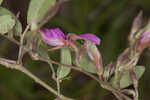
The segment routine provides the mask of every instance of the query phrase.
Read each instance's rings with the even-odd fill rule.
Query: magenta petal
[[[56,29],[43,29],[41,30],[41,34],[43,41],[52,46],[56,46],[63,45],[65,44],[62,42],[65,38],[65,36],[63,32],[58,28],[54,28]]]
[[[59,28],[54,28],[56,29],[51,29],[47,30],[53,35],[51,36],[62,39],[65,39],[65,35],[64,34]]]
[[[93,42],[97,44],[100,44],[101,40],[96,36],[95,35],[90,33],[85,33],[87,34],[83,34],[79,35],[80,37],[86,40],[92,41]]]
[[[140,42],[141,41],[142,42],[146,42],[150,41],[150,30],[146,31],[146,32],[142,34]]]

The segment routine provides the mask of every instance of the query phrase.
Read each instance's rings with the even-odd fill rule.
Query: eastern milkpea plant
[[[144,49],[150,46],[150,21],[142,28],[142,12],[140,12],[133,22],[133,23],[129,37],[129,46],[121,53],[116,61],[107,65],[108,66],[103,66],[101,54],[96,45],[100,45],[101,41],[100,38],[91,33],[87,33],[78,35],[71,33],[69,33],[65,36],[63,31],[59,28],[55,28],[49,29],[42,27],[48,21],[55,15],[58,10],[60,6],[64,1],[62,0],[57,1],[55,0],[37,0],[31,0],[28,11],[27,20],[28,24],[24,30],[22,30],[22,26],[19,20],[18,21],[19,14],[15,16],[8,10],[0,6],[0,34],[4,37],[13,42],[19,46],[18,58],[17,60],[13,60],[2,58],[0,58],[0,64],[8,68],[15,69],[22,72],[31,78],[46,89],[56,95],[56,100],[75,100],[72,98],[64,96],[61,92],[60,85],[63,80],[71,73],[71,70],[75,70],[83,73],[90,77],[94,80],[98,82],[100,86],[107,90],[108,90],[114,94],[118,100],[138,100],[139,96],[138,91],[138,82],[145,70],[145,66],[137,65],[137,63]],[[43,81],[34,75],[27,69],[24,66],[22,59],[25,53],[29,54],[33,60],[43,61],[49,64],[52,72],[52,79],[56,82],[57,90],[54,89]],[[60,50],[60,57],[61,61],[59,62],[51,60],[48,54],[49,51],[53,52],[55,50]],[[56,72],[55,69],[57,69],[53,67],[53,64],[59,65]],[[133,88],[129,88],[127,87],[133,85]],[[42,46],[47,43],[47,47]],[[3,2],[0,0],[0,4]]]

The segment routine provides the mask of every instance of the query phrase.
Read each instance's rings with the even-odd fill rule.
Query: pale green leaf
[[[3,0],[0,0],[0,6],[2,4]]]
[[[17,19],[13,13],[12,13],[8,10],[4,8],[0,7],[0,17],[2,15],[6,15],[7,14],[12,16],[13,18],[13,20],[14,18],[16,22],[15,23],[13,30],[14,35],[20,36],[19,35],[21,34],[22,30],[22,26],[19,20],[17,20]]]
[[[15,20],[11,17],[13,16],[7,15],[3,15],[1,16],[0,17],[0,33],[3,34],[4,34],[11,30],[15,24]]]
[[[19,36],[21,35],[22,31],[22,26],[19,20],[16,19],[16,22],[14,27],[13,30],[14,35]]]
[[[45,15],[55,3],[57,1],[55,0],[31,0],[30,3],[28,11],[27,20],[28,24],[32,23],[32,22],[36,23],[40,22]]]
[[[91,60],[87,54],[83,56],[82,57],[79,61],[79,63],[83,69],[89,72],[93,73],[97,73],[96,68],[96,67],[93,61],[91,61]]]
[[[93,73],[97,73],[95,64],[94,63],[89,57],[87,53],[86,54],[80,57],[79,61],[80,67],[87,71],[88,72]],[[73,63],[76,64],[76,54],[73,52],[72,51],[73,57],[72,55],[73,61]],[[80,49],[82,45],[80,44],[78,44],[78,48]]]
[[[120,81],[120,88],[122,88],[120,89],[125,88],[131,85],[132,83],[132,81],[130,77],[129,72],[128,72],[124,73],[124,74],[121,80]],[[134,69],[134,71],[138,80],[141,78],[145,71],[145,67],[143,66],[136,66]],[[113,87],[117,87],[118,86],[114,83],[116,83],[113,78],[111,81]]]
[[[47,51],[46,51],[42,48],[38,48],[38,52],[41,57],[48,59],[50,59],[49,55],[48,55]]]
[[[72,63],[71,54],[70,49],[66,48],[62,48],[61,51],[61,63],[69,65],[73,64]],[[59,66],[57,72],[57,77],[60,79],[65,78],[70,72],[72,70],[68,67],[63,66]]]

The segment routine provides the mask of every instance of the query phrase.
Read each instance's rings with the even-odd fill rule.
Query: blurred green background
[[[83,33],[92,33],[96,35],[101,38],[102,42],[98,47],[102,53],[103,61],[104,65],[105,65],[112,61],[115,61],[117,57],[128,45],[128,36],[130,32],[130,28],[132,24],[134,18],[140,10],[143,10],[144,16],[144,21],[145,23],[149,17],[150,19],[150,0],[68,0],[68,2],[64,3],[59,11],[56,16],[51,19],[45,26],[48,28],[59,27],[66,33],[71,32],[69,33],[74,33],[78,34]],[[51,93],[46,90],[22,73],[14,70],[7,69],[0,64],[0,100],[53,100],[55,96]],[[61,85],[61,91],[64,95],[75,98],[78,100],[117,100],[111,93],[104,89],[100,87],[98,83],[81,73],[72,70],[71,79],[64,81]],[[150,72],[149,74],[150,68],[150,51],[148,48],[142,55],[138,64],[146,66],[146,71],[139,83],[140,100],[150,100]],[[36,75],[46,82],[50,84],[54,88],[56,88],[55,83],[51,78],[51,72],[49,66],[45,63],[37,61],[32,61],[29,55],[25,55],[23,60],[26,67]],[[20,11],[20,19],[24,28],[26,24],[27,7],[28,9],[29,0],[6,0],[3,2],[3,6],[9,9],[15,14]],[[17,59],[18,47],[6,39],[0,36],[0,57],[3,57],[11,59]],[[58,60],[59,52],[53,52],[49,54],[53,60]]]

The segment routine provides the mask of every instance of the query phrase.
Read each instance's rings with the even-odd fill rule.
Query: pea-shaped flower
[[[44,42],[46,42],[48,45],[53,46],[58,46],[67,45],[71,43],[73,39],[73,41],[80,39],[87,40],[97,44],[100,44],[100,39],[94,35],[90,33],[87,33],[79,35],[73,34],[68,34],[66,37],[64,34],[59,28],[56,28],[52,29],[42,29],[41,32],[41,36]]]
[[[95,63],[98,75],[102,75],[103,71],[102,60],[101,55],[97,48],[95,44],[100,44],[100,42],[101,42],[99,38],[94,35],[90,33],[86,33],[84,34],[78,35],[71,33],[66,36],[64,34],[59,28],[54,28],[56,29],[42,29],[41,32],[41,36],[44,42],[46,42],[48,45],[53,46],[58,46],[56,47],[61,48],[65,46],[67,47],[71,47],[77,54],[77,56],[76,60],[77,64],[78,64],[80,56],[83,54],[81,53],[87,52],[91,60]],[[85,44],[87,45],[82,45],[81,49],[79,51],[78,49],[75,42],[76,40],[80,40],[78,39],[82,39],[86,41]]]
[[[53,46],[57,46],[64,45],[64,41],[66,40],[64,33],[58,28],[54,28],[56,29],[43,29],[41,30],[41,34],[43,41],[47,43],[49,45]]]

